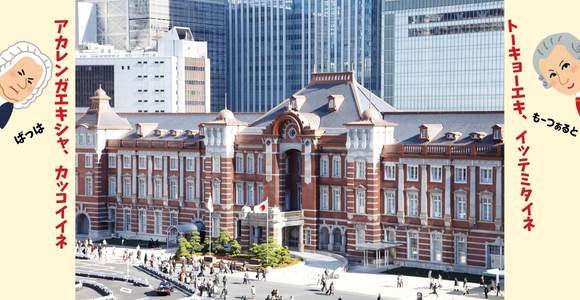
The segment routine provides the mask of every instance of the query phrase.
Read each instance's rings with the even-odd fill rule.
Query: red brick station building
[[[248,113],[235,114],[226,109],[218,113],[115,113],[104,90],[99,88],[91,99],[91,107],[84,113],[78,113],[76,124],[77,169],[76,224],[77,238],[103,239],[113,236],[131,239],[170,241],[181,231],[196,229],[205,235],[217,236],[220,230],[226,230],[246,248],[251,242],[264,241],[267,232],[276,242],[301,251],[323,250],[337,253],[358,261],[474,273],[501,265],[504,230],[503,145],[503,112],[399,112],[356,82],[351,72],[339,73],[314,73],[309,84],[264,114]],[[266,230],[266,214],[253,213],[250,208],[266,198],[269,204],[269,231]],[[206,207],[211,198],[214,210],[211,216]]]

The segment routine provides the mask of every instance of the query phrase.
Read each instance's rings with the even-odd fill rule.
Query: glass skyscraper
[[[400,110],[471,111],[494,111],[503,110],[503,14],[503,1],[491,0],[414,0],[383,1],[381,44],[382,63],[380,96]]]
[[[235,111],[265,111],[307,84],[312,72],[347,71],[354,70],[358,82],[400,110],[503,110],[503,1],[493,0],[236,0],[230,0],[228,11],[228,80],[229,106]]]
[[[266,111],[288,96],[297,91],[308,83],[312,72],[350,71],[355,68],[358,81],[374,92],[378,92],[380,71],[378,42],[380,18],[378,1],[368,0],[230,0],[228,12],[229,46],[228,60],[229,102],[228,107],[235,111]]]

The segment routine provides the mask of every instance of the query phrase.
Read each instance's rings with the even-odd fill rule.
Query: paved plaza
[[[396,288],[396,281],[397,275],[374,273],[360,273],[360,268],[353,267],[357,272],[341,272],[338,278],[328,280],[334,283],[337,293],[333,296],[328,296],[321,292],[317,280],[318,276],[327,268],[330,272],[342,266],[342,262],[335,258],[323,254],[311,253],[292,253],[302,257],[304,263],[268,272],[266,281],[255,281],[255,273],[249,272],[251,282],[246,285],[242,284],[243,278],[243,272],[238,272],[227,275],[229,292],[228,299],[239,299],[242,295],[251,299],[250,287],[254,284],[256,291],[256,299],[265,299],[267,294],[276,288],[285,300],[292,296],[297,300],[318,299],[336,299],[340,296],[343,300],[352,299],[377,299],[377,295],[381,294],[381,300],[400,299],[416,299],[418,291],[422,293],[425,299],[455,299],[459,300],[484,299],[482,287],[475,283],[469,283],[470,294],[464,297],[462,292],[453,291],[453,281],[442,280],[442,289],[438,289],[438,295],[429,295],[430,291],[428,287],[429,283],[428,278],[404,276],[404,288]],[[77,271],[88,271],[124,275],[129,271],[129,275],[146,279],[152,287],[137,287],[129,283],[92,278],[87,280],[93,280],[103,284],[110,288],[118,299],[134,300],[139,299],[181,299],[189,295],[177,290],[170,296],[158,297],[153,291],[160,281],[136,268],[139,262],[135,261],[128,268],[121,258],[124,249],[118,247],[114,256],[110,250],[101,261],[97,259],[85,260],[77,260]],[[141,250],[143,254],[169,257],[175,251],[153,250]],[[83,299],[92,298],[89,291],[77,291],[77,299]],[[489,294],[489,299],[504,299],[503,292],[497,298],[494,292]],[[78,277],[82,280],[88,278]]]

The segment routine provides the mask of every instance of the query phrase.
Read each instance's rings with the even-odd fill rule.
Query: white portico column
[[[137,191],[137,159],[135,155],[131,155],[132,171],[132,195],[133,199],[136,199]]]
[[[299,235],[298,240],[299,238],[298,248],[299,252],[304,252],[304,225],[300,225],[299,228]]]
[[[451,182],[451,166],[447,165],[445,166],[444,167],[445,178],[445,182],[444,199],[445,203],[444,210],[445,208],[444,218],[445,226],[450,228],[451,224],[451,187],[450,188]]]
[[[329,228],[329,241],[327,246],[327,250],[330,251],[334,250],[333,249],[333,246],[332,248],[334,238],[333,237],[332,231]]]
[[[403,223],[404,221],[404,188],[405,190],[404,183],[404,165],[403,163],[399,163],[398,165],[397,163],[398,169],[398,196],[397,215],[398,223]]]
[[[476,203],[476,166],[469,166],[469,175],[470,179],[469,181],[470,185],[469,200],[469,223],[470,225],[474,225],[476,221],[477,217],[476,214],[477,210]]]
[[[496,230],[500,231],[502,226],[503,200],[503,195],[502,186],[503,182],[502,173],[502,168],[503,167],[499,166],[495,168],[496,176],[496,180],[495,184],[496,188],[495,195],[495,224]]]
[[[423,164],[420,165],[421,171],[421,211],[420,215],[421,219],[421,224],[423,225],[427,225],[427,218],[428,214],[427,213],[428,211],[427,206],[428,208],[427,201],[427,165]]]

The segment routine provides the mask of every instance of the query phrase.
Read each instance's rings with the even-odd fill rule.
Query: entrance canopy
[[[200,229],[197,224],[191,223],[183,223],[185,224],[181,224],[173,226],[172,225],[169,229],[170,233],[174,227],[176,229],[178,233],[184,234],[188,234],[192,232],[193,231],[200,231]]]
[[[391,248],[395,248],[404,244],[400,243],[380,241],[376,242],[372,242],[356,243],[356,248],[363,251],[363,265],[368,267],[368,262],[369,258],[368,251],[375,251],[375,265],[377,268],[380,267],[381,251],[383,251],[383,256],[384,266],[388,266],[389,254],[388,250]]]

